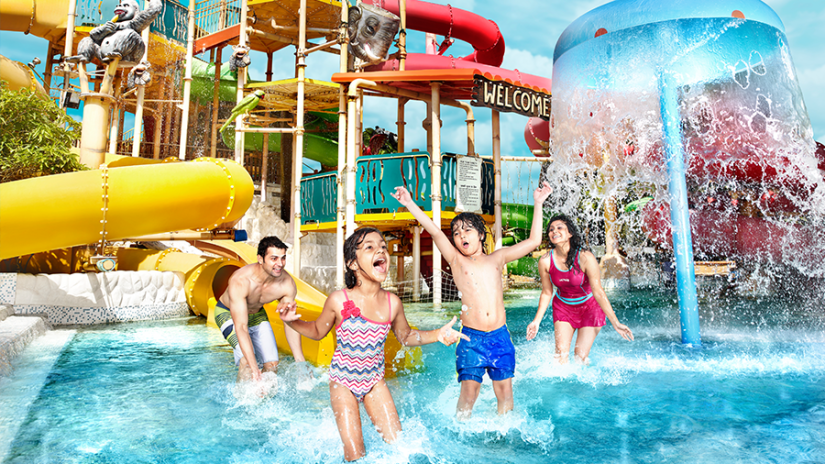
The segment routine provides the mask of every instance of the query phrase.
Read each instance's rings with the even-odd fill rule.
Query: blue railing
[[[302,224],[332,222],[336,221],[337,199],[337,172],[327,172],[323,173],[305,176],[301,181],[301,206]]]
[[[150,31],[159,34],[180,44],[185,46],[187,35],[187,23],[188,7],[181,4],[174,0],[163,0],[164,6],[162,12],[150,25]],[[78,0],[76,24],[79,26],[94,27],[101,25],[112,19],[114,15],[114,9],[119,4],[119,0]],[[140,2],[142,10],[146,2]]]
[[[390,195],[397,186],[403,186],[409,190],[414,201],[421,209],[428,211],[432,209],[431,194],[432,180],[430,166],[430,155],[426,152],[412,152],[406,153],[360,156],[356,164],[356,214],[367,214],[388,213],[397,211],[402,206]],[[303,177],[301,193],[302,201],[302,224],[335,221],[335,213],[337,202],[337,194],[336,173],[324,173]],[[441,183],[442,211],[454,211],[456,203],[456,155],[447,153],[442,155]],[[493,214],[494,196],[494,171],[492,162],[485,160],[482,165],[482,213]]]

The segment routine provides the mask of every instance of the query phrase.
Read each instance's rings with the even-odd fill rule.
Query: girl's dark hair
[[[482,245],[482,252],[487,255],[486,244],[487,233],[486,228],[486,223],[480,215],[468,212],[462,212],[455,217],[451,222],[450,227],[452,232],[454,232],[456,227],[462,224],[467,224],[478,231]],[[453,235],[451,232],[450,237],[451,241],[453,240]],[[453,243],[456,248],[458,247]]]
[[[345,240],[344,247],[345,279],[345,284],[348,289],[354,288],[358,283],[356,271],[350,269],[349,265],[357,259],[356,252],[368,234],[375,232],[380,234],[383,240],[383,233],[377,229],[372,227],[363,227],[358,229],[349,237]]]
[[[570,241],[570,249],[565,263],[568,269],[572,269],[574,266],[582,270],[576,261],[577,251],[585,249],[581,235],[575,223],[570,218],[563,214],[559,214],[552,216],[545,230],[545,237],[548,237],[550,232],[550,227],[553,222],[560,221],[565,223],[571,236]],[[550,248],[552,249],[556,247],[550,242]]]

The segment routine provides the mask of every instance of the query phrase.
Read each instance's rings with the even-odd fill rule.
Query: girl
[[[329,370],[331,403],[344,448],[344,456],[347,461],[355,460],[365,455],[361,425],[359,403],[363,402],[367,413],[384,441],[390,443],[395,440],[401,426],[393,399],[384,380],[384,343],[391,327],[398,341],[405,346],[418,346],[438,341],[449,346],[461,338],[469,340],[467,336],[452,329],[456,317],[440,329],[428,331],[413,330],[407,322],[400,299],[394,294],[382,289],[381,285],[387,276],[389,256],[382,233],[375,228],[360,228],[344,242],[344,251],[346,288],[330,294],[318,319],[312,322],[300,321],[294,305],[279,307],[281,320],[301,334],[319,341],[335,326],[337,344]]]
[[[623,338],[632,341],[633,335],[630,329],[619,322],[600,283],[600,270],[598,262],[592,253],[583,249],[582,240],[574,223],[565,215],[559,215],[552,217],[547,229],[551,250],[540,259],[538,264],[542,286],[542,290],[536,315],[533,321],[527,326],[527,339],[531,340],[536,336],[542,319],[552,298],[556,349],[555,354],[561,364],[568,363],[570,346],[574,333],[578,330],[574,353],[576,359],[587,365],[590,350],[607,317],[615,329]],[[553,286],[557,289],[554,297]]]

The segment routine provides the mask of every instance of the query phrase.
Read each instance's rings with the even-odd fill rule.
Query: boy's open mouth
[[[380,273],[386,273],[387,271],[388,263],[386,258],[384,257],[377,257],[373,264],[375,269]]]
[[[464,249],[468,249],[469,247],[469,242],[465,241],[463,243],[462,241],[462,246]]]

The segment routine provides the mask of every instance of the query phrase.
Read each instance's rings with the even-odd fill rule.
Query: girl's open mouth
[[[385,273],[387,272],[388,264],[387,259],[384,257],[380,257],[375,260],[373,264],[375,269],[380,273]]]

